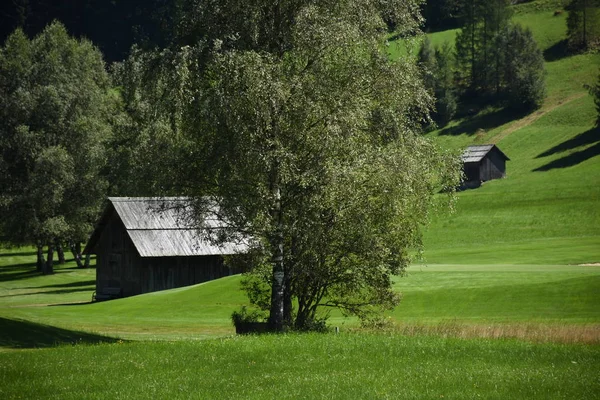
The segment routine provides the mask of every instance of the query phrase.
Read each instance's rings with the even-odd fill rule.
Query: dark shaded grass
[[[443,129],[438,132],[438,135],[444,136],[448,135],[452,136],[465,135],[472,136],[481,130],[485,131],[492,130],[511,121],[524,117],[528,113],[518,112],[506,108],[504,109],[498,109],[490,112],[480,113],[472,117],[461,120],[458,125],[453,125]]]
[[[547,48],[543,51],[543,56],[546,62],[553,62],[567,57],[571,55],[568,48],[568,43],[567,39],[562,39],[551,46]]]
[[[91,344],[115,342],[115,339],[105,336],[84,332],[63,329],[52,326],[36,323],[28,321],[8,319],[0,317],[0,347],[15,348],[43,348],[56,346],[66,344]]]
[[[596,143],[600,141],[600,127],[595,127],[597,128],[590,129],[571,138],[566,140],[563,142],[539,154],[536,158],[541,158],[553,155],[559,153]]]
[[[565,168],[574,166],[600,155],[600,143],[596,143],[595,145],[560,158],[561,159],[554,160],[537,168],[533,169],[534,172],[541,172],[548,171],[552,169],[561,168]]]
[[[19,251],[11,252],[9,249],[8,251],[0,253],[0,258],[7,257],[12,257],[31,256],[36,256],[37,253],[34,251]]]
[[[69,288],[85,286],[91,286],[95,285],[96,281],[94,280],[89,280],[85,281],[78,281],[60,284],[47,285],[41,286],[37,286],[25,287],[22,289],[33,289],[54,288]]]

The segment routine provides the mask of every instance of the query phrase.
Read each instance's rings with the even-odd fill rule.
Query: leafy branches
[[[19,29],[9,37],[0,54],[0,96],[2,117],[1,138],[2,193],[0,197],[1,230],[6,240],[14,244],[35,243],[49,246],[49,260],[52,260],[52,249],[67,242],[78,243],[85,240],[96,218],[106,185],[101,173],[105,159],[103,144],[110,134],[111,128],[109,123],[116,101],[110,90],[110,82],[100,53],[91,43],[70,38],[62,24],[55,22],[47,27],[42,33],[30,41]],[[51,262],[44,264],[40,258],[38,268],[47,273],[53,272]]]

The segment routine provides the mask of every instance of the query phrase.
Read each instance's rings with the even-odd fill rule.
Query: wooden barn
[[[103,300],[119,297],[126,297],[156,291],[191,285],[238,273],[223,263],[223,255],[243,253],[246,249],[246,245],[227,243],[217,247],[201,239],[196,230],[186,225],[181,215],[186,206],[186,198],[122,198],[112,197],[88,243],[84,251],[96,255],[96,287],[95,300]]]
[[[505,177],[506,173],[506,163],[509,159],[495,144],[487,144],[485,145],[473,145],[468,147],[462,154],[462,160],[464,165],[465,181],[477,183]]]

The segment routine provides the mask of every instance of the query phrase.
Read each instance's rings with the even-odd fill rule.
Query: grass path
[[[522,118],[508,124],[507,128],[502,130],[493,136],[490,137],[487,141],[492,144],[496,144],[517,130],[524,128],[532,124],[545,115],[564,105],[587,95],[587,93],[578,93],[568,97],[564,100],[560,100],[553,104],[546,104],[540,109]]]

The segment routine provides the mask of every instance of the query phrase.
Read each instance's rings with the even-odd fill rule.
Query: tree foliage
[[[600,74],[599,72],[597,84],[593,85],[586,85],[586,87],[594,99],[595,104],[597,112],[597,115],[596,126],[600,127]]]
[[[422,10],[425,21],[425,28],[429,31],[436,31],[455,28],[459,26],[461,14],[461,0],[428,0],[424,2]]]
[[[545,93],[545,77],[543,57],[530,31],[510,22],[511,13],[508,7],[509,2],[505,0],[484,1],[480,0],[469,0],[464,3],[465,24],[456,37],[456,57],[458,73],[458,86],[470,95],[474,95],[486,102],[500,103],[514,109],[526,111],[540,107]]]
[[[497,75],[493,73],[497,68],[499,55],[495,46],[494,39],[500,31],[508,25],[511,15],[508,0],[493,0],[489,1],[479,0],[468,0],[463,3],[463,25],[456,38],[457,61],[461,75],[461,85],[473,92],[488,92],[496,87]]]
[[[450,43],[446,42],[441,46],[432,47],[430,41],[425,37],[418,53],[418,61],[422,74],[425,87],[432,93],[435,98],[435,106],[431,117],[438,126],[445,126],[452,118],[455,114],[457,109],[457,101],[454,74],[454,63],[453,50]]]
[[[545,94],[545,73],[543,56],[534,39],[530,30],[514,24],[505,28],[497,37],[495,42],[499,50],[501,70],[498,83],[499,89],[505,96],[504,100],[507,106],[519,110],[529,110],[539,108],[542,104]]]
[[[88,38],[99,47],[108,61],[123,60],[133,44],[148,49],[171,43],[173,30],[172,21],[176,14],[178,1],[164,0],[138,0],[116,1],[94,0],[9,0],[0,2],[0,41],[4,41],[15,29],[21,28],[28,37],[38,36],[53,20],[60,20],[71,35],[80,38]]]
[[[307,327],[318,317],[317,311],[324,307],[337,307],[365,318],[397,304],[399,298],[392,288],[391,276],[402,272],[409,261],[409,250],[418,246],[420,226],[426,222],[433,192],[443,186],[452,187],[458,180],[459,170],[453,158],[441,152],[428,140],[418,134],[418,127],[431,105],[431,96],[423,88],[417,67],[409,59],[390,62],[384,50],[385,21],[396,19],[400,35],[409,36],[419,31],[418,3],[402,1],[383,2],[293,1],[248,3],[231,0],[223,2],[188,2],[178,35],[190,45],[173,53],[157,55],[158,64],[172,66],[154,75],[157,85],[131,84],[138,92],[123,89],[126,98],[140,96],[134,113],[152,105],[151,97],[162,92],[170,104],[187,98],[174,108],[180,121],[173,125],[167,121],[171,113],[157,114],[159,123],[175,136],[170,164],[167,182],[177,182],[177,188],[163,188],[192,196],[200,230],[204,213],[217,207],[220,218],[228,224],[215,235],[214,240],[230,240],[242,232],[254,238],[248,285],[253,301],[269,309],[271,326],[278,330],[286,326]],[[165,84],[171,71],[183,85]],[[156,62],[146,59],[140,63],[149,71]],[[185,87],[186,95],[172,88]],[[216,233],[205,226],[204,234]]]
[[[0,196],[1,230],[6,240],[15,244],[31,244],[55,246],[67,242],[74,244],[86,240],[96,216],[107,183],[99,176],[104,163],[103,141],[110,133],[109,119],[112,113],[113,97],[109,91],[110,83],[100,52],[89,42],[72,39],[60,23],[54,22],[31,41],[18,29],[7,40],[0,54],[0,111],[3,123],[0,129],[1,158],[0,163],[2,192]]]
[[[120,112],[113,125],[114,132],[108,143],[110,194],[122,196],[154,196],[160,193],[178,194],[177,189],[173,189],[173,177],[165,173],[166,170],[177,171],[180,163],[178,151],[186,151],[183,142],[188,139],[182,134],[186,128],[197,116],[197,101],[201,87],[200,81],[204,70],[197,64],[203,57],[201,44],[192,47],[188,46],[175,50],[168,49],[158,50],[143,50],[134,46],[127,60],[113,65],[112,75],[120,95]],[[187,181],[185,173],[182,179]]]
[[[585,50],[598,49],[600,46],[600,0],[569,0],[564,8],[569,12],[567,19],[567,29],[568,43],[572,50]]]

